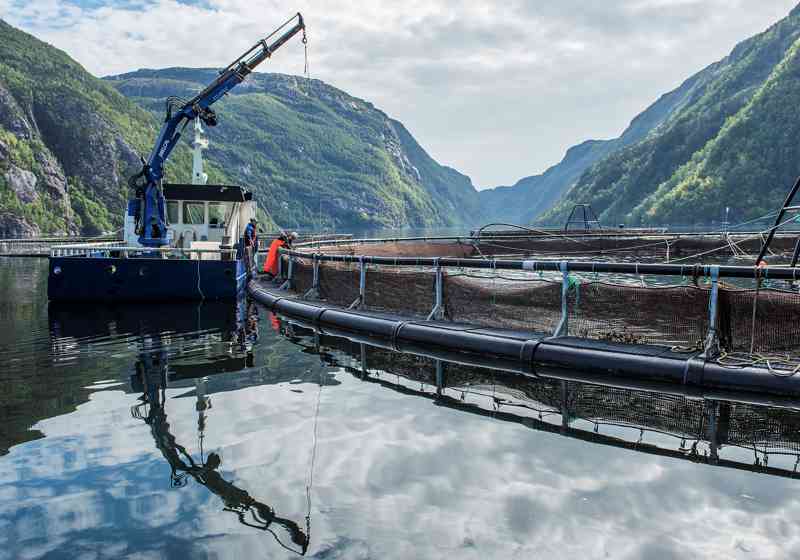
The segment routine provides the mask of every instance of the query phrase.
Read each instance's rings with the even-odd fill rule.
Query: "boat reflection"
[[[225,479],[220,472],[222,457],[216,452],[205,454],[204,443],[209,411],[212,407],[211,394],[256,385],[283,382],[293,378],[292,372],[282,372],[277,375],[266,367],[254,368],[253,347],[259,337],[258,307],[245,299],[235,302],[206,302],[202,304],[128,305],[98,308],[90,312],[71,305],[51,305],[49,309],[52,354],[54,361],[63,361],[82,352],[104,351],[111,342],[118,348],[120,342],[127,345],[135,359],[129,381],[130,392],[141,394],[130,415],[148,424],[155,445],[170,467],[170,487],[182,488],[192,479],[223,500],[223,511],[234,514],[241,525],[271,533],[279,544],[294,553],[304,555],[309,544],[310,511],[306,514],[304,530],[294,521],[278,516],[273,508],[251,496],[248,491]],[[171,434],[166,408],[167,390],[177,388],[194,389],[171,398],[196,397],[198,451],[194,455]]]
[[[339,366],[365,382],[377,383],[392,390],[429,399],[436,405],[523,425],[531,429],[594,443],[711,465],[792,478],[800,477],[800,402],[760,397],[750,394],[685,394],[661,391],[648,386],[631,386],[621,379],[605,385],[586,383],[582,373],[563,370],[538,371],[534,374],[523,374],[484,367],[492,361],[480,356],[478,365],[472,365],[467,354],[450,355],[437,359],[435,351],[401,353],[364,338],[353,339],[325,334],[300,324],[290,324],[280,329],[307,351],[317,351],[331,366]]]
[[[179,379],[230,371],[237,371],[252,366],[252,348],[258,337],[258,318],[256,305],[242,298],[236,302],[204,302],[200,304],[175,303],[169,304],[127,304],[95,307],[90,309],[73,304],[50,304],[48,310],[52,359],[56,362],[68,362],[94,350],[103,351],[111,344],[129,343],[131,350],[138,352],[141,347],[154,352],[161,348],[168,348],[172,358],[181,357],[180,363],[174,363],[172,377]]]
[[[131,409],[132,416],[148,424],[156,446],[171,467],[170,483],[172,488],[185,487],[190,477],[223,500],[225,512],[233,513],[241,524],[271,533],[280,545],[293,552],[304,555],[309,545],[310,512],[306,516],[306,526],[305,530],[292,520],[278,516],[272,507],[255,499],[245,490],[225,479],[220,473],[221,456],[213,451],[206,456],[203,447],[204,434],[206,426],[206,411],[211,407],[206,391],[207,377],[196,378],[196,409],[198,413],[198,424],[199,458],[195,459],[187,449],[179,443],[171,432],[166,410],[167,362],[164,355],[144,352],[137,364],[137,372],[132,380],[133,389],[142,392],[140,402]],[[283,538],[275,531],[276,527],[285,531],[295,548],[286,545]]]

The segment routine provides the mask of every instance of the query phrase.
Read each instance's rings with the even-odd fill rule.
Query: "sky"
[[[90,71],[99,76],[168,66],[223,67],[299,9],[306,18],[309,38],[309,74],[368,101],[403,123],[433,158],[470,176],[478,188],[508,185],[557,163],[569,147],[591,138],[618,137],[633,117],[695,72],[727,55],[738,42],[763,30],[789,13],[798,0],[507,0],[503,2],[439,0],[374,1],[300,0],[292,2],[269,0],[0,0],[0,17],[69,53]],[[303,74],[301,42],[293,40],[259,70]]]

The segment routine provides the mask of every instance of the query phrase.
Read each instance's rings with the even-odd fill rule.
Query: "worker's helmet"
[[[289,235],[289,239],[292,240],[296,240],[299,236],[300,235],[296,232],[291,232]]]

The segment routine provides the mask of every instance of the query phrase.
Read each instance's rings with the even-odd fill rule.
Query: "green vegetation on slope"
[[[402,126],[369,104],[316,80],[310,84],[291,76],[256,74],[214,107],[221,115],[221,125],[209,133],[213,144],[207,153],[206,168],[211,183],[239,183],[254,190],[263,207],[284,226],[299,228],[433,226],[461,224],[477,215],[477,193],[468,178],[433,161]],[[42,233],[97,233],[121,227],[127,194],[127,178],[140,169],[139,156],[148,154],[163,117],[163,102],[168,95],[191,96],[216,77],[216,70],[175,69],[137,72],[107,81],[93,77],[65,53],[0,21],[0,237],[36,235]],[[189,182],[191,169],[190,143],[182,142],[172,155],[166,169],[167,181]]]
[[[97,233],[121,227],[127,192],[127,178],[140,168],[139,154],[147,152],[157,132],[157,120],[101,80],[92,76],[65,53],[0,21],[0,236],[33,235],[40,233]],[[175,155],[166,175],[173,180],[188,180],[190,173],[190,151],[183,145]],[[211,166],[210,175],[222,178],[217,168]]]
[[[370,104],[317,80],[309,82],[292,76],[256,73],[215,106],[221,124],[207,132],[212,143],[206,158],[225,170],[231,179],[252,189],[260,202],[278,222],[287,227],[357,228],[366,227],[416,227],[458,225],[473,220],[479,210],[477,193],[468,178],[433,161],[403,127]],[[190,97],[216,77],[216,71],[208,69],[171,68],[160,70],[144,70],[107,78],[118,90],[159,116],[163,110],[163,97],[168,94]]]
[[[800,37],[800,9],[796,8],[789,16],[766,31],[738,45],[729,56],[692,77],[681,89],[688,89],[688,94],[669,118],[642,140],[603,159],[590,168],[554,209],[540,219],[544,222],[561,221],[576,202],[590,202],[606,223],[625,222],[631,224],[707,223],[720,219],[726,206],[731,207],[731,220],[741,221],[765,214],[777,206],[800,171],[800,153],[796,141],[798,126],[795,107],[800,103],[798,44]]]

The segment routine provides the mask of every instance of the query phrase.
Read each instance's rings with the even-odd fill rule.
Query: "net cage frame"
[[[489,328],[525,331],[541,336],[573,336],[619,343],[667,346],[679,352],[751,356],[750,361],[771,358],[776,367],[793,368],[800,354],[800,294],[790,288],[798,279],[798,269],[783,267],[758,268],[726,265],[689,265],[617,262],[489,259],[464,257],[470,246],[458,237],[372,240],[344,240],[281,250],[280,267],[285,286],[308,299],[321,300],[337,306],[400,314],[413,319],[437,319]],[[374,255],[355,254],[354,247],[367,246]],[[407,253],[448,254],[457,256],[407,256]],[[679,279],[679,283],[665,283],[664,278]],[[750,281],[751,287],[735,285]]]

